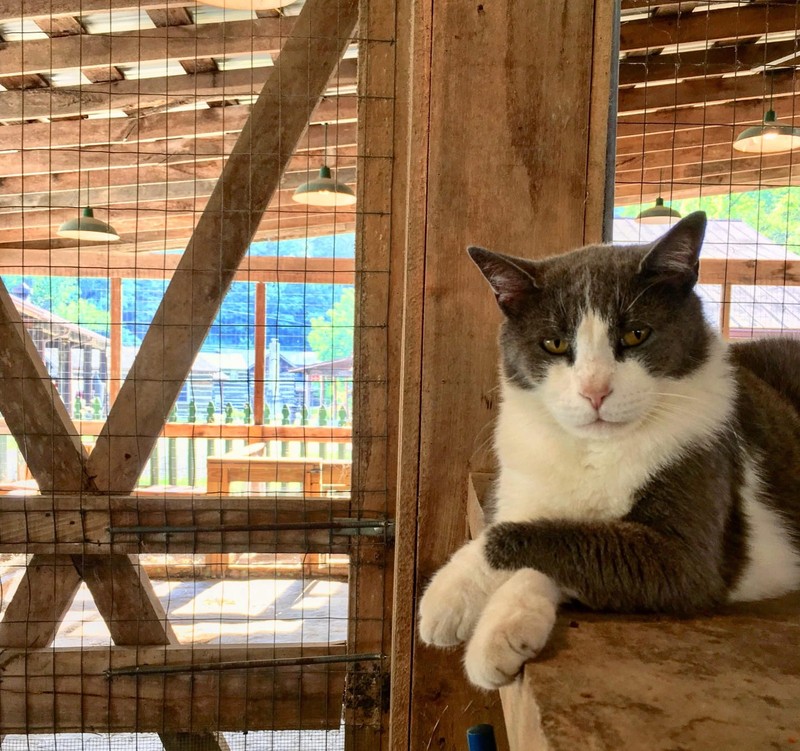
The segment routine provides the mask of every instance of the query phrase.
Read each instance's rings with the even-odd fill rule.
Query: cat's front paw
[[[527,570],[518,572],[491,597],[480,618],[465,653],[465,668],[470,681],[477,686],[486,689],[496,689],[513,682],[525,663],[536,656],[546,644],[555,622],[558,599],[557,589],[548,578],[536,571]]]
[[[441,647],[454,646],[467,640],[472,633],[489,595],[507,578],[507,574],[493,571],[488,565],[483,554],[482,541],[478,539],[467,544],[457,551],[446,565],[439,570],[432,579],[419,604],[419,636],[425,643]]]

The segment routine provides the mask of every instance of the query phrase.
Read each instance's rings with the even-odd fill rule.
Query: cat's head
[[[592,438],[610,437],[643,424],[662,407],[662,397],[676,380],[687,377],[705,362],[714,335],[704,319],[700,301],[693,289],[698,277],[699,256],[706,225],[705,213],[697,212],[685,217],[654,243],[637,246],[594,245],[541,261],[514,258],[472,246],[468,251],[492,287],[505,318],[500,338],[504,375],[513,385],[536,394],[542,405],[563,428],[574,435]]]

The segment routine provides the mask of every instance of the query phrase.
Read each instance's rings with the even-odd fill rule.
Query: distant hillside
[[[28,290],[31,302],[107,336],[109,332],[109,280],[98,278],[31,277],[10,275],[3,277],[6,287],[18,294]],[[345,289],[345,285],[267,283],[267,342],[276,337],[284,349],[297,351],[307,349],[307,336],[312,318],[322,316],[338,301]],[[232,285],[203,347],[203,351],[213,351],[252,348],[255,301],[255,284],[238,282]],[[159,280],[140,280],[124,279],[122,286],[123,308],[123,345],[134,345],[140,342],[162,299],[167,283]],[[354,234],[296,240],[253,243],[251,255],[310,258],[354,257]]]

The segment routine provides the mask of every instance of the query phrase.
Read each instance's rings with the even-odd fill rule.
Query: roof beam
[[[748,99],[763,99],[769,96],[770,88],[777,95],[794,94],[796,87],[796,74],[794,70],[770,74],[770,82],[762,75],[746,75],[724,78],[715,78],[695,79],[678,82],[672,85],[663,85],[621,90],[618,97],[618,113],[680,107],[693,104],[707,105],[716,102],[737,101]]]
[[[181,164],[207,160],[217,160],[229,154],[238,136],[232,135],[195,138],[188,137],[168,139],[142,144],[136,143],[116,144],[112,150],[98,145],[76,150],[61,149],[37,149],[12,153],[0,154],[0,177],[57,173],[73,171],[111,170],[150,165]],[[299,145],[299,153],[309,150],[323,149],[324,143],[324,127],[320,124],[309,126]],[[356,123],[345,123],[336,128],[329,148],[340,146],[354,146],[356,142]]]
[[[290,34],[295,22],[291,16],[232,22],[139,29],[135,31],[106,34],[85,34],[31,41],[6,43],[0,50],[0,76],[51,72],[55,70],[78,67],[108,66],[169,60],[195,59],[200,49],[205,57],[256,52],[278,53],[285,38]]]
[[[27,123],[0,127],[0,150],[44,148],[69,148],[122,143],[144,142],[186,136],[216,136],[240,131],[249,116],[250,104],[188,111],[150,114],[125,118],[66,120],[43,123]],[[357,115],[357,98],[353,95],[325,97],[312,114],[311,123],[334,122],[345,120],[355,120]]]
[[[86,276],[97,277],[170,279],[176,270],[181,256],[148,254],[136,255],[117,251],[93,250],[61,250],[55,253],[44,250],[23,250],[8,248],[0,250],[0,274],[20,274],[42,276]],[[235,272],[234,281],[254,282],[258,281],[292,283],[332,283],[353,284],[354,278],[355,260],[345,258],[278,258],[247,256]]]
[[[93,205],[104,206],[108,189],[122,186],[166,184],[174,184],[196,180],[206,180],[219,177],[223,166],[223,159],[218,158],[188,161],[178,164],[131,166],[108,170],[94,170],[88,182],[86,176],[76,171],[62,173],[22,175],[0,178],[0,187],[7,205],[31,205],[31,194],[46,193],[55,199],[55,205],[66,205],[77,206],[88,201]],[[324,150],[320,148],[297,153],[289,162],[287,173],[306,173],[315,169],[322,163]],[[328,147],[326,162],[334,169],[354,166],[357,146],[351,145],[335,149]],[[80,200],[75,195],[72,201],[66,200],[66,194],[81,189]],[[47,207],[52,201],[47,200],[38,204]],[[17,200],[7,200],[15,195]]]
[[[800,6],[792,2],[784,4],[769,3],[759,4],[754,3],[732,8],[698,10],[694,12],[677,16],[660,16],[621,23],[620,33],[620,52],[626,52],[662,48],[666,46],[702,42],[710,43],[763,35],[767,29],[772,33],[794,31],[800,27]]]
[[[142,10],[166,8],[181,8],[187,5],[186,0],[0,0],[0,21],[19,20],[25,18],[39,18],[63,15],[70,16],[79,16],[91,13],[112,10]]]
[[[796,40],[792,40],[765,44],[747,44],[729,45],[701,50],[671,54],[633,55],[619,61],[619,82],[620,86],[693,78],[700,78],[746,71],[763,66],[776,58],[783,59],[790,55],[797,55],[798,49]]]
[[[645,134],[672,133],[681,130],[706,128],[714,126],[744,126],[761,122],[766,107],[764,100],[753,99],[712,105],[705,107],[685,107],[654,112],[624,114],[617,119],[617,144],[628,138],[640,138]],[[800,96],[782,95],[775,97],[774,106],[781,121],[791,121],[793,112],[800,113]]]
[[[133,201],[126,205],[116,205],[109,211],[111,223],[120,231],[135,233],[144,230],[151,231],[181,227],[194,222],[208,205],[208,195],[143,202]],[[16,229],[24,230],[32,238],[38,227],[52,233],[55,227],[77,215],[77,207],[69,208],[37,209],[22,211],[5,211],[0,214],[0,237],[4,231]],[[297,204],[291,200],[293,189],[277,190],[268,210],[282,217],[334,212],[328,207],[313,207]],[[353,214],[356,208],[349,206],[336,208],[336,213],[345,216]],[[101,210],[106,207],[94,207]]]
[[[94,188],[57,191],[47,190],[35,192],[30,188],[24,192],[15,194],[0,194],[0,222],[4,222],[10,214],[19,214],[24,209],[45,209],[50,212],[57,212],[60,208],[74,211],[77,206],[87,205],[108,207],[111,211],[118,205],[128,205],[138,208],[157,202],[163,202],[165,210],[171,210],[177,201],[208,197],[213,191],[219,175],[202,178],[190,175],[181,180],[161,181],[149,183],[143,180],[123,185],[103,185]],[[295,162],[295,171],[284,174],[281,183],[282,190],[293,189],[308,181],[310,172],[314,171],[315,166],[307,157],[296,157],[288,163]],[[337,179],[346,183],[355,183],[355,156],[337,161]]]
[[[211,99],[232,98],[257,94],[269,74],[271,67],[256,67],[251,69],[207,72],[154,78],[113,80],[79,86],[42,89],[26,89],[0,92],[0,112],[4,121],[68,117],[119,110],[150,110],[199,102]],[[355,85],[357,64],[355,58],[341,61],[327,95],[334,95],[337,87]]]

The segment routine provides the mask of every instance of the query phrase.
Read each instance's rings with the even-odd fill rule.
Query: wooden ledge
[[[659,751],[727,749],[744,751],[800,748],[800,593],[776,600],[730,607],[718,614],[690,619],[606,615],[571,609],[562,610],[549,645],[516,682],[501,691],[511,751],[590,749],[600,751]],[[472,528],[477,515],[474,506],[487,478],[481,475],[470,486]]]

